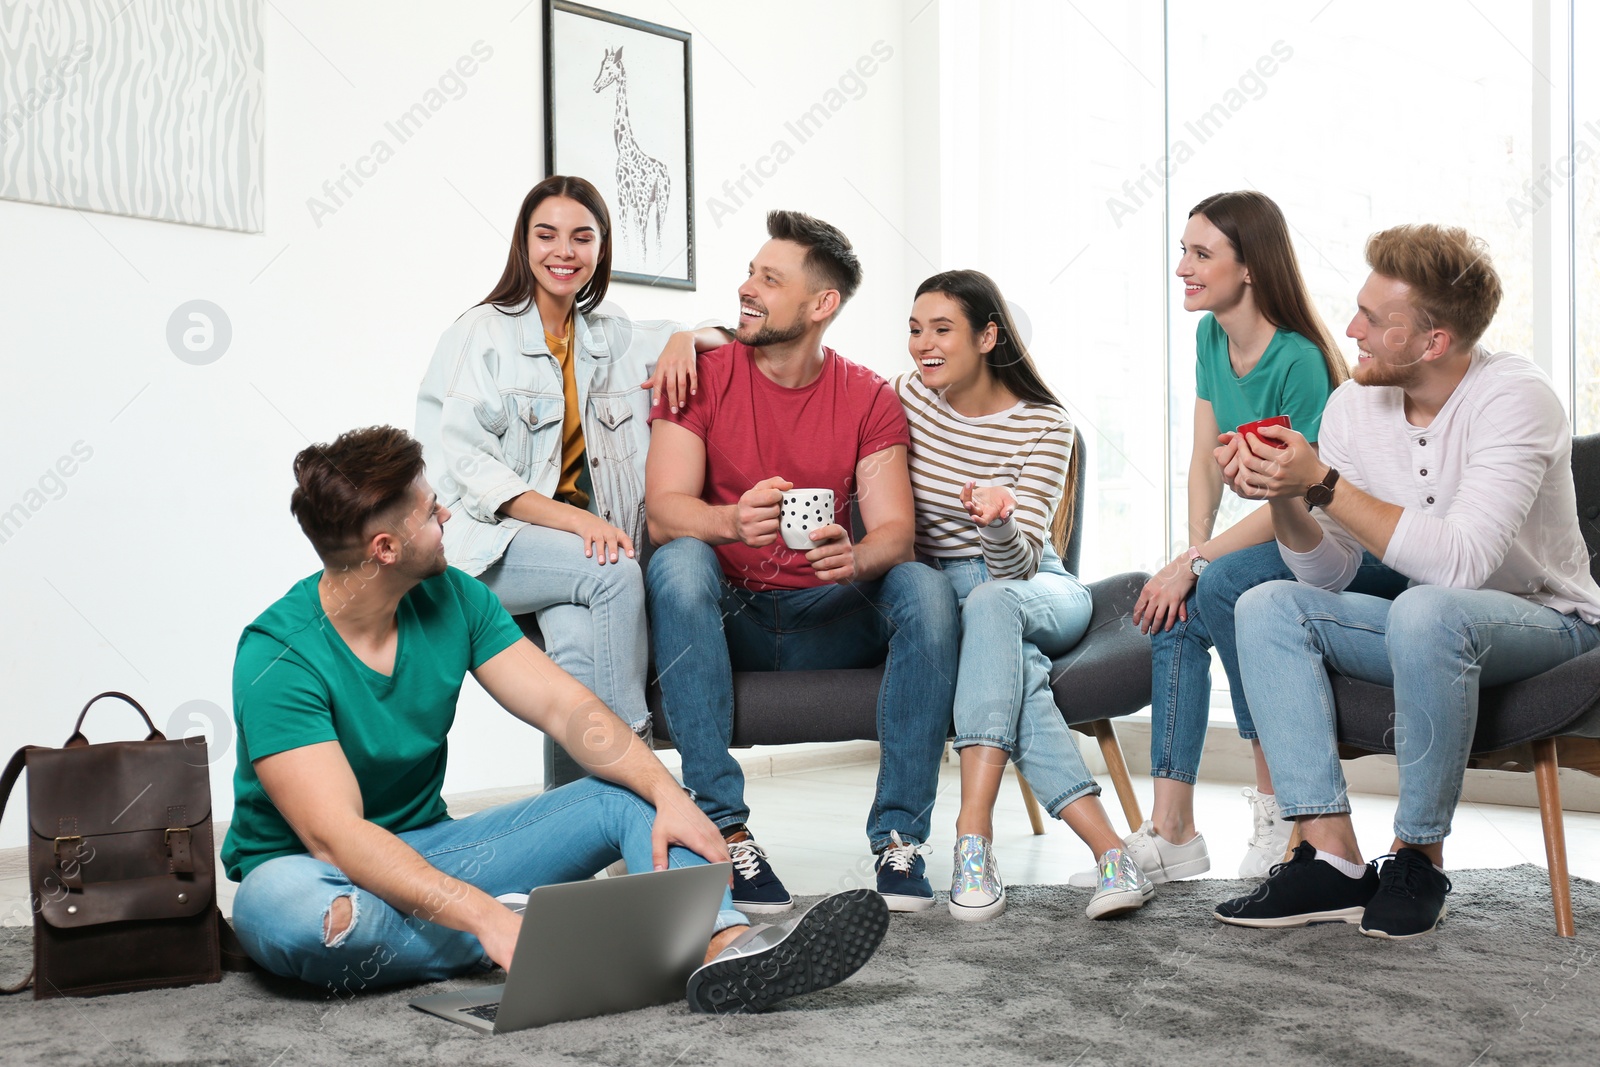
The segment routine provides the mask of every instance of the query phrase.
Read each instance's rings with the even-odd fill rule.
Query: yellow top
[[[555,498],[579,508],[587,508],[589,495],[577,486],[584,459],[585,443],[580,417],[572,349],[573,319],[568,317],[564,337],[555,337],[546,330],[545,339],[550,352],[558,361],[562,371],[565,408],[562,430],[562,471]]]

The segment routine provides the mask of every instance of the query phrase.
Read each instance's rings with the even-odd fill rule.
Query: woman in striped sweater
[[[1014,760],[1042,802],[1092,848],[1101,874],[1086,914],[1101,919],[1140,908],[1154,888],[1123,848],[1098,799],[1099,792],[1050,693],[1051,660],[1081,639],[1091,619],[1091,595],[1060,563],[1070,530],[1073,432],[1067,413],[1037,372],[995,283],[980,272],[965,270],[938,274],[919,286],[910,318],[909,349],[918,371],[895,380],[911,429],[910,471],[916,506],[918,555],[949,577],[962,604],[962,640],[955,707],[956,747],[960,754],[962,791],[949,910],[958,920],[990,919],[1005,910],[1005,892],[992,849],[993,810],[1007,759]]]

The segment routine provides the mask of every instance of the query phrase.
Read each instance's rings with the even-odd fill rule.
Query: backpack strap
[[[213,908],[218,929],[219,941],[222,968],[227,971],[246,972],[261,970],[258,964],[248,955],[231,926],[218,909]]]
[[[0,818],[2,818],[11,792],[25,767],[27,752],[35,746],[25,746],[14,754],[3,773],[0,773]],[[0,985],[0,994],[8,995],[18,993],[26,989],[31,985],[35,972],[31,969],[18,985]]]

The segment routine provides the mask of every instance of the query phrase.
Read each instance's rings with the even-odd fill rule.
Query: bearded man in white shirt
[[[1480,688],[1529,678],[1600,645],[1600,599],[1576,513],[1569,423],[1547,377],[1527,358],[1478,346],[1503,293],[1483,243],[1461,229],[1414,224],[1374,234],[1365,251],[1371,269],[1347,332],[1361,351],[1354,377],[1331,396],[1322,421],[1319,455],[1295,432],[1270,426],[1253,442],[1224,435],[1216,458],[1239,495],[1269,501],[1279,549],[1298,580],[1264,583],[1241,596],[1236,617],[1242,675],[1284,815],[1298,821],[1304,842],[1253,893],[1217,905],[1214,917],[1239,926],[1284,927],[1322,921],[1358,922],[1363,935],[1400,939],[1430,933],[1444,915],[1449,887],[1442,858],[1475,730]],[[1330,671],[1394,688],[1399,793],[1390,854],[1363,865],[1338,756]],[[1411,581],[1394,601],[1345,592],[1365,548]]]

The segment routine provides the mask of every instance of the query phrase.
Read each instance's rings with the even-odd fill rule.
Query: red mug
[[[1287,448],[1287,444],[1260,435],[1260,428],[1271,425],[1291,429],[1291,421],[1288,415],[1279,415],[1250,422],[1239,426],[1236,431],[1242,439],[1246,434],[1254,433],[1261,442],[1270,446],[1282,449]]]

